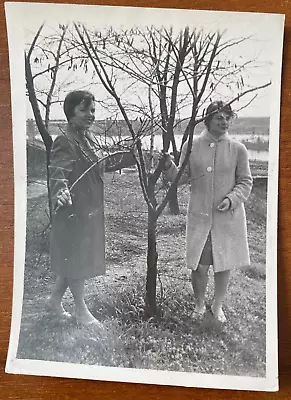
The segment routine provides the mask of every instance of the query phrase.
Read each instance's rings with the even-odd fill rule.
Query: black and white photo
[[[277,343],[277,209],[281,70],[284,15],[274,14],[30,3],[6,3],[6,13],[10,63],[14,155],[15,207],[15,255],[12,324],[6,371],[12,373],[183,386],[272,391],[278,390]]]

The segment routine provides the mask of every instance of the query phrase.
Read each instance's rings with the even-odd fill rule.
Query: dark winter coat
[[[67,131],[57,137],[52,146],[49,171],[51,199],[54,212],[52,220],[51,241],[51,269],[60,276],[75,279],[82,279],[91,278],[105,273],[104,204],[104,198],[103,177],[104,171],[111,171],[127,167],[134,164],[132,153],[115,154],[96,165],[81,178],[75,186],[71,189],[72,184],[97,161],[105,156],[92,135],[82,139],[68,123]],[[57,199],[59,192],[68,187],[71,193],[72,201],[72,206],[57,207]]]

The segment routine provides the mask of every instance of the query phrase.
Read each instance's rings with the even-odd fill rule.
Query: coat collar
[[[100,147],[98,143],[96,142],[94,137],[91,132],[87,131],[82,134],[78,133],[78,132],[69,122],[67,125],[66,133],[69,140],[82,152],[83,156],[88,159],[88,161],[96,162],[99,157],[98,158],[100,151]]]
[[[212,142],[219,142],[228,139],[228,132],[226,132],[218,138],[216,138],[212,135],[210,133],[206,128],[201,134],[201,136]]]
[[[85,132],[82,134],[79,133],[69,121],[67,125],[66,131],[68,135],[76,140],[77,142],[84,141],[84,139],[86,136],[86,132]]]

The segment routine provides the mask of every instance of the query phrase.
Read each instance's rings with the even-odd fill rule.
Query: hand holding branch
[[[65,206],[69,206],[72,205],[72,200],[70,192],[68,188],[64,188],[66,189],[61,190],[57,196],[57,206],[56,211],[61,207]]]
[[[164,159],[164,165],[163,170],[166,171],[169,169],[172,164],[172,159],[169,153],[163,152],[161,153],[160,154],[160,158],[163,159]]]

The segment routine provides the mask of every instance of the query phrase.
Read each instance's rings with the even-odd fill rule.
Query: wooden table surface
[[[291,0],[279,0],[275,1],[267,0],[230,0],[226,2],[217,2],[210,0],[169,0],[107,1],[98,3],[93,1],[89,4],[130,5],[152,7],[209,9],[235,11],[281,13],[286,15],[283,67],[281,117],[280,156],[279,198],[278,273],[279,315],[279,357],[280,391],[275,393],[252,392],[183,388],[150,385],[132,384],[40,377],[7,375],[4,371],[8,345],[10,325],[12,299],[13,253],[13,166],[12,137],[8,57],[6,30],[3,1],[1,1],[0,22],[0,127],[1,152],[0,161],[1,170],[0,191],[0,242],[1,290],[0,313],[0,360],[1,366],[0,399],[71,399],[144,399],[148,400],[155,399],[198,399],[291,399],[291,237],[289,226],[291,219],[291,143],[290,139],[291,127]]]

